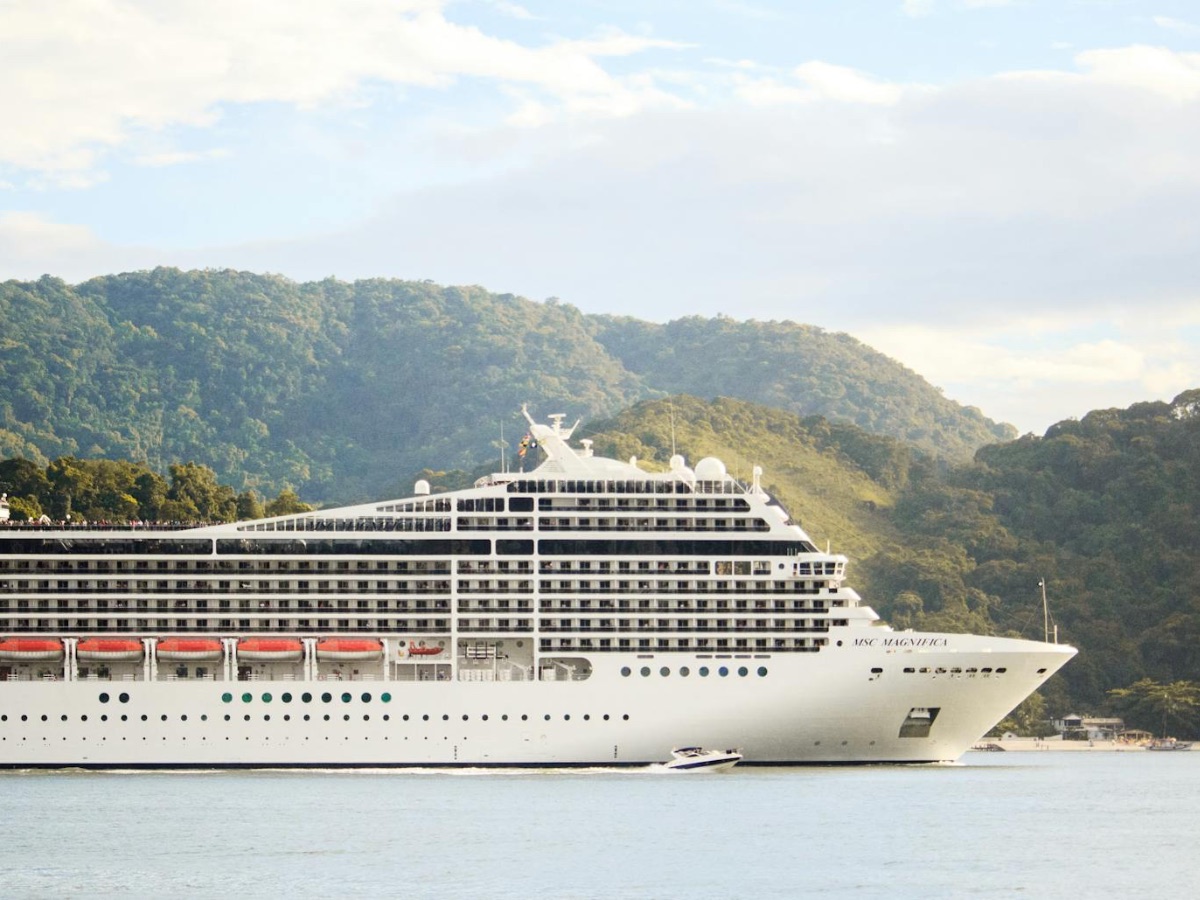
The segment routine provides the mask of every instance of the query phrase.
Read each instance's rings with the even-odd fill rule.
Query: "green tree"
[[[236,515],[236,497],[231,487],[218,484],[214,470],[190,461],[184,465],[174,464],[169,467],[172,482],[164,506],[169,518],[178,520],[223,521],[233,521]]]
[[[295,491],[290,488],[284,488],[277,497],[266,504],[264,511],[265,515],[269,517],[297,514],[312,511],[312,506],[300,500]]]
[[[1200,684],[1182,680],[1169,683],[1161,683],[1149,678],[1143,678],[1128,687],[1113,689],[1108,692],[1114,701],[1114,705],[1131,721],[1148,730],[1154,730],[1152,725],[1161,725],[1160,735],[1166,737],[1172,724],[1188,735],[1194,735],[1200,718]]]
[[[245,521],[262,518],[265,514],[263,506],[256,493],[252,490],[247,490],[238,494],[236,498],[236,516],[238,521]]]

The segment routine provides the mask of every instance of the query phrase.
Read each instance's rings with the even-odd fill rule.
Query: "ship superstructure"
[[[574,447],[559,415],[544,425],[528,416],[530,440],[545,460],[530,473],[498,473],[468,489],[434,495],[423,481],[410,498],[188,530],[10,525],[0,529],[0,765],[12,767],[523,765],[630,765],[658,761],[674,746],[739,746],[748,765],[953,760],[1076,653],[1068,646],[1002,638],[892,631],[845,583],[846,557],[820,551],[762,486],[758,469],[744,486],[711,457],[690,468],[677,456],[664,474],[594,455],[586,439]]]

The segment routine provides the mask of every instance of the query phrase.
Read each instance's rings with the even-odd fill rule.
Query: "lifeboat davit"
[[[206,639],[168,638],[158,642],[156,650],[158,660],[173,661],[204,661],[221,659],[223,655],[223,648],[219,640]]]
[[[317,656],[319,660],[342,661],[374,660],[381,658],[383,650],[381,641],[375,640],[351,639],[328,639],[318,642],[317,647]]]
[[[410,641],[408,652],[409,656],[432,656],[441,654],[444,648],[440,646],[426,646],[423,641],[419,644]]]
[[[10,638],[0,642],[0,660],[13,661],[54,661],[61,660],[64,655],[64,645],[60,639],[20,638]]]
[[[237,655],[240,661],[299,661],[303,654],[303,646],[299,640],[287,639],[251,638],[239,641],[237,648]]]
[[[80,661],[141,661],[145,652],[141,641],[129,639],[124,640],[116,639],[89,639],[78,642],[76,653],[77,657]]]

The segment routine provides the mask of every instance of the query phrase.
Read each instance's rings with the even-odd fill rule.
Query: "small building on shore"
[[[1090,717],[1071,714],[1052,722],[1064,740],[1090,740],[1110,741],[1115,740],[1126,730],[1123,719],[1116,717]]]

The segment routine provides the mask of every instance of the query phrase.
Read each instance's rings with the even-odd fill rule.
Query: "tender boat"
[[[209,661],[220,660],[224,654],[220,640],[176,638],[168,638],[158,642],[156,651],[157,659],[164,661]]]
[[[63,641],[56,639],[11,638],[0,642],[0,660],[29,662],[34,661],[55,661],[63,659],[64,653]]]
[[[382,657],[383,650],[381,642],[377,640],[349,639],[330,639],[321,641],[317,644],[316,651],[318,660],[341,661],[354,661],[377,660]]]
[[[709,750],[699,747],[685,747],[672,749],[673,759],[665,763],[665,768],[672,771],[698,771],[721,772],[730,770],[743,759],[743,754],[736,749],[720,750]]]
[[[81,661],[113,662],[122,661],[141,661],[144,656],[144,646],[140,640],[100,639],[89,639],[80,641],[76,648],[76,657]]]
[[[239,641],[237,647],[237,656],[239,660],[248,661],[299,661],[303,655],[303,645],[300,640],[292,639],[248,638]]]

